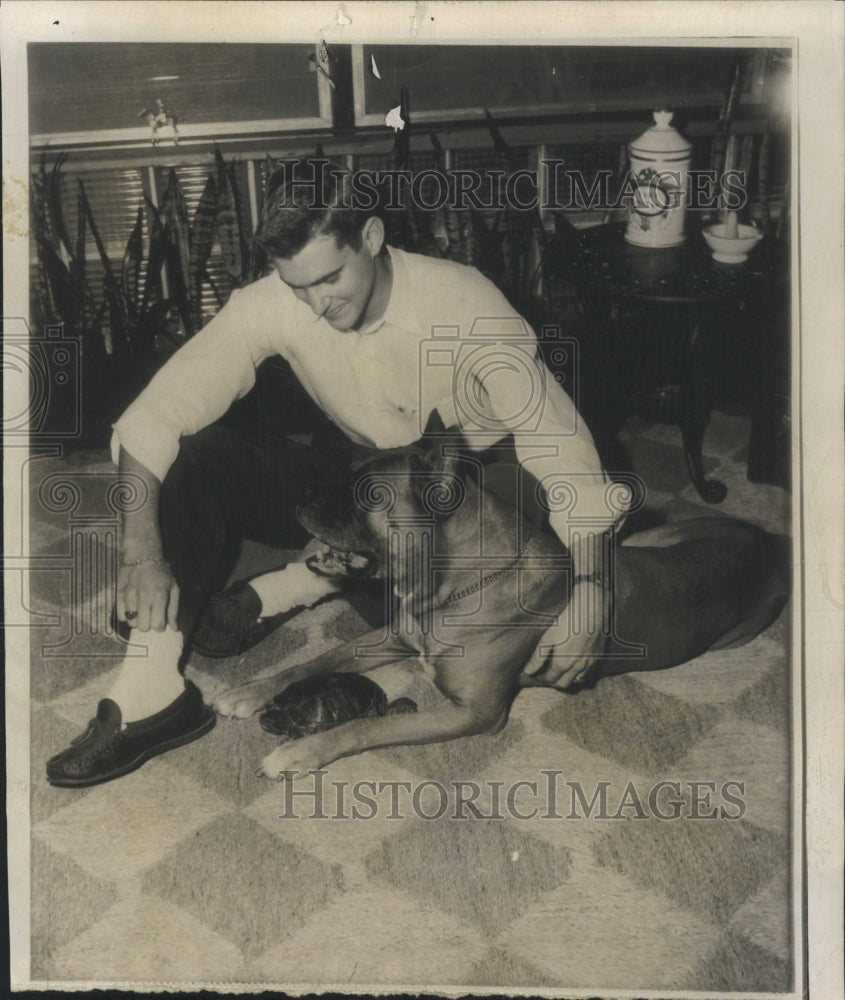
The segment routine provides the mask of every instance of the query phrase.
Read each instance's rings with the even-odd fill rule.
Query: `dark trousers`
[[[237,404],[224,419],[182,440],[180,450],[162,485],[159,518],[164,553],[180,588],[179,626],[188,645],[199,615],[211,595],[224,587],[238,557],[241,540],[252,539],[279,548],[302,548],[310,537],[296,520],[296,508],[302,504],[310,487],[336,484],[348,476],[348,465],[371,454],[370,450],[355,445],[320,415],[309,414],[311,427],[315,427],[310,445],[290,438],[290,430],[303,431],[303,422],[291,424],[289,387],[274,377],[263,380],[242,404]],[[373,601],[373,585],[359,588],[349,598],[366,606],[368,620],[373,625],[373,606],[384,605],[379,584],[379,601]]]
[[[255,388],[218,422],[182,440],[178,456],[162,484],[159,518],[164,553],[180,588],[179,626],[188,646],[200,613],[212,594],[224,588],[233,570],[243,538],[285,549],[302,548],[310,539],[295,517],[311,487],[334,486],[349,478],[351,465],[371,457],[374,450],[353,444],[334,426],[306,395],[286,365],[273,360],[260,367]],[[522,475],[523,513],[537,525],[545,526],[546,515],[533,501],[536,482],[520,467],[510,438],[480,456],[485,469],[485,486],[510,504],[516,504],[516,474]],[[356,581],[345,596],[371,627],[381,627],[388,611],[383,581]],[[291,435],[308,435],[309,445],[293,439]]]

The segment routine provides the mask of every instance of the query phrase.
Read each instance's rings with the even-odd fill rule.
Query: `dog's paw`
[[[309,737],[305,738],[277,747],[262,759],[256,771],[257,774],[273,780],[284,780],[288,777],[292,778],[301,777],[309,772],[317,770],[326,762],[320,752],[318,743]]]
[[[269,684],[263,680],[258,680],[226,691],[216,697],[212,703],[213,709],[221,716],[238,719],[247,719],[265,707],[280,688],[280,684],[275,681]]]

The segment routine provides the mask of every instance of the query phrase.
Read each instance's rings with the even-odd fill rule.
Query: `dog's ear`
[[[443,472],[451,475],[455,474],[460,460],[455,453],[466,445],[462,433],[457,426],[447,429],[437,409],[433,409],[429,416],[424,434],[420,443],[424,449],[423,456],[423,464],[434,472]]]
[[[425,437],[437,435],[442,435],[446,433],[446,428],[438,411],[435,407],[430,413],[423,435]]]

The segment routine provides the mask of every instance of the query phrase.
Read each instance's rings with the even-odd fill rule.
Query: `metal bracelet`
[[[150,564],[166,564],[167,560],[163,557],[148,557],[139,559],[121,562],[121,568],[130,568]]]
[[[598,584],[602,589],[603,594],[602,601],[602,630],[604,635],[609,635],[612,628],[614,613],[615,596],[612,581],[609,575],[600,571],[594,573],[578,575],[573,578],[573,587],[580,583]],[[581,679],[577,677],[576,681]]]

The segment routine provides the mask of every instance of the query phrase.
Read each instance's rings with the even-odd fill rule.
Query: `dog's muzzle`
[[[365,579],[379,575],[379,561],[365,536],[349,512],[349,505],[342,502],[349,499],[347,492],[340,488],[329,490],[323,489],[310,491],[305,504],[297,508],[296,515],[299,522],[311,535],[326,545],[326,550],[315,554],[306,560],[307,567],[317,575],[333,579]]]
[[[334,579],[365,579],[373,577],[376,573],[377,567],[377,560],[373,555],[339,550],[331,547],[327,552],[319,552],[309,557],[306,561],[309,570],[319,576]]]

